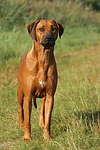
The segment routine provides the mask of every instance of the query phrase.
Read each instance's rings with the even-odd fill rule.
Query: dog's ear
[[[62,24],[58,23],[59,35],[60,40],[61,38],[62,33],[63,34],[65,26]]]
[[[61,40],[61,35],[63,34],[65,26],[62,24],[58,22],[54,21],[56,24],[58,28],[59,32],[59,37]]]
[[[59,27],[59,37],[61,40],[61,35],[63,34],[65,26],[62,24],[58,23]]]
[[[37,21],[32,23],[27,26],[28,32],[34,41],[35,39],[36,41],[36,27],[39,22],[39,20],[37,20]]]

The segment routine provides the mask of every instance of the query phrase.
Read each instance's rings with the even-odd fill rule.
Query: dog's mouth
[[[42,46],[47,47],[51,47],[49,46],[53,47],[55,44],[55,42],[44,42],[46,43],[41,43]]]
[[[53,36],[50,34],[49,34],[42,40],[41,45],[45,47],[51,47],[49,46],[53,47],[55,45],[55,41]]]

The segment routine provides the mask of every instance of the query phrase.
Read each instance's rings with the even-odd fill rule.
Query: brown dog
[[[28,31],[33,40],[33,46],[30,50],[30,51],[25,54],[22,58],[18,69],[18,88],[17,92],[18,98],[19,108],[18,112],[19,116],[19,126],[22,127],[24,122],[24,135],[23,139],[26,140],[31,140],[31,125],[30,120],[31,116],[32,104],[32,97],[34,97],[34,104],[36,108],[36,98],[42,98],[42,106],[40,111],[39,122],[39,126],[45,127],[44,128],[44,136],[43,134],[44,139],[49,140],[50,138],[50,129],[51,113],[53,108],[54,100],[54,95],[56,90],[57,82],[57,71],[56,64],[53,52],[54,52],[54,47],[59,31],[59,35],[60,39],[63,33],[64,29],[64,25],[60,24],[53,20],[38,20],[27,26]],[[25,122],[24,119],[24,114],[25,112]],[[24,105],[24,112],[23,110],[23,103]]]

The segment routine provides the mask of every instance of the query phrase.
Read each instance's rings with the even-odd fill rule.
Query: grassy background
[[[59,150],[63,149],[64,150],[100,150],[100,12],[96,13],[91,10],[87,11],[85,10],[76,3],[66,3],[63,5],[61,5],[61,1],[57,1],[52,3],[40,1],[36,2],[31,0],[27,2],[25,0],[21,1],[5,1],[0,0],[1,15],[0,26],[1,35],[0,36],[0,121],[1,119],[0,128],[0,149],[6,150],[17,149],[21,150],[26,149],[35,150],[41,149],[45,150],[46,149],[51,150],[55,149]],[[58,85],[57,90],[55,96],[55,100],[54,107],[52,115],[51,131],[51,135],[52,141],[44,143],[42,138],[43,132],[38,126],[39,120],[39,112],[41,105],[41,99],[36,100],[38,106],[37,111],[33,106],[32,111],[31,123],[32,127],[32,141],[22,142],[22,138],[24,133],[24,129],[19,129],[18,122],[18,114],[17,91],[17,69],[22,55],[31,48],[32,44],[32,40],[28,34],[26,27],[28,24],[40,18],[50,19],[54,19],[64,24],[65,26],[65,30],[61,40],[58,39],[55,46],[55,55],[57,64],[58,72]]]

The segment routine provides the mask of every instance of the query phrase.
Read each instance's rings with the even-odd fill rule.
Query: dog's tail
[[[35,108],[37,108],[36,99],[34,96],[34,100],[33,98]]]

